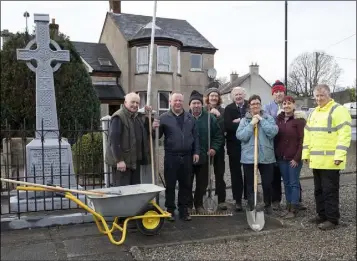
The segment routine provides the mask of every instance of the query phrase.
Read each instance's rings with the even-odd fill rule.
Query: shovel
[[[264,215],[264,211],[259,211],[256,209],[257,199],[257,188],[258,182],[257,178],[258,168],[258,126],[256,125],[254,129],[254,134],[255,138],[254,143],[254,209],[251,211],[247,209],[246,212],[247,221],[251,229],[255,231],[260,231],[264,228],[265,222]]]

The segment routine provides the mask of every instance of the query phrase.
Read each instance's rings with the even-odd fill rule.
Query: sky
[[[284,48],[285,26],[285,1],[206,1],[157,1],[157,17],[185,19],[218,49],[215,55],[214,66],[217,71],[217,77],[229,77],[230,73],[235,70],[240,76],[249,72],[249,65],[253,62],[259,64],[259,74],[270,83],[284,78],[284,66],[285,52]],[[324,51],[335,57],[343,72],[338,82],[339,86],[351,86],[356,78],[356,1],[289,1],[288,6],[288,65],[300,54],[306,52]],[[22,14],[26,11],[30,13],[28,24],[29,28],[33,29],[33,13],[44,13],[49,14],[51,19],[55,18],[61,32],[69,36],[72,41],[98,42],[106,14],[109,9],[109,1],[1,1],[1,30],[7,29],[12,32],[24,31],[26,22]],[[153,16],[153,1],[122,1],[122,12],[141,15]]]

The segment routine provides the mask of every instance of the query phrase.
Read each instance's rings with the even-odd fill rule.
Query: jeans
[[[300,174],[302,166],[302,161],[299,162],[298,166],[294,168],[290,166],[290,161],[286,160],[282,160],[278,162],[281,174],[282,175],[284,184],[286,201],[291,204],[294,205],[298,205],[300,200]]]

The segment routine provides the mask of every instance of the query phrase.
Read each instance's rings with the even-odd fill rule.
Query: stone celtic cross
[[[30,41],[24,49],[17,49],[17,59],[25,61],[30,70],[34,71],[36,74],[36,138],[41,138],[42,124],[43,122],[43,132],[44,138],[58,138],[58,124],[55,93],[53,73],[59,69],[61,65],[61,62],[66,62],[70,61],[70,53],[66,50],[62,50],[58,44],[50,38],[49,27],[49,15],[45,14],[34,14],[34,21],[36,25],[36,38]],[[35,68],[31,63],[32,60],[36,61],[37,65]],[[34,51],[30,48],[36,43],[37,47]],[[50,47],[50,43],[55,47],[56,51],[53,51]],[[57,62],[54,67],[50,66],[53,61]]]

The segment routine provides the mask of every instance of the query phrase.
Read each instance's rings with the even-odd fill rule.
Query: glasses
[[[260,106],[262,104],[260,103],[251,103],[250,106]]]

